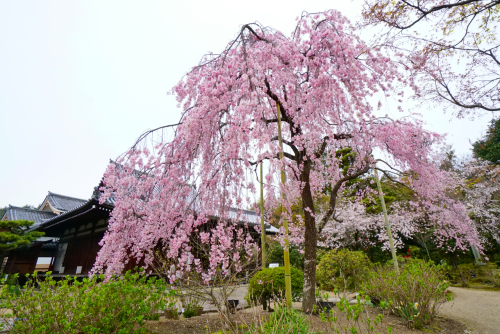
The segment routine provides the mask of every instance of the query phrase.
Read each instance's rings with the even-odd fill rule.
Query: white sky
[[[127,149],[144,130],[176,122],[180,114],[173,97],[165,95],[207,51],[220,52],[236,34],[241,24],[257,21],[289,34],[295,25],[295,18],[304,10],[314,12],[332,8],[338,9],[352,20],[360,13],[360,0],[296,1],[140,1],[0,1],[0,140],[3,158],[0,166],[0,205],[39,205],[48,191],[88,199],[101,178],[110,158],[114,158]],[[485,129],[490,116],[472,122],[465,120],[448,122],[451,116],[442,114],[441,110],[421,110],[430,130],[449,133],[449,140],[460,155],[470,152],[469,139],[476,140]]]

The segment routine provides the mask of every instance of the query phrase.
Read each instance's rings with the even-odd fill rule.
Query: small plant
[[[401,317],[406,321],[409,328],[412,328],[414,324],[414,319],[418,317],[419,316],[418,303],[414,303],[416,304],[406,304],[408,305],[401,304],[400,306],[396,306],[395,308]]]
[[[189,318],[200,315],[199,312],[200,307],[201,309],[201,305],[198,299],[197,299],[193,296],[185,296],[182,298],[183,302],[183,313],[184,318]]]
[[[448,271],[448,275],[456,277],[463,287],[468,287],[472,285],[483,284],[491,285],[495,287],[500,287],[500,270],[496,268],[496,265],[492,263],[488,263],[487,265],[476,265],[473,263],[468,263],[466,264],[462,264],[457,266],[457,268],[452,268]]]
[[[198,315],[198,307],[194,304],[189,303],[185,306],[183,314],[184,318],[190,318]]]
[[[319,312],[319,314],[321,321],[330,325],[327,333],[340,333],[342,329],[343,333],[357,333],[355,334],[373,333],[377,330],[381,323],[383,318],[382,314],[377,315],[372,321],[366,309],[369,299],[367,296],[358,295],[356,298],[356,304],[352,305],[344,298],[341,299],[336,308],[329,310],[323,310]],[[345,316],[347,321],[347,325],[344,325],[343,328],[339,330],[337,323],[339,315],[337,314],[337,310]],[[387,332],[390,334],[392,331],[392,327],[387,327]]]
[[[485,272],[485,277],[486,283],[492,284],[495,287],[500,287],[500,270],[493,270],[495,269]]]

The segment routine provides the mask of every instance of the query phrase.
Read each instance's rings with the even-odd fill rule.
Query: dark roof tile
[[[23,220],[34,221],[34,226],[36,226],[47,220],[56,216],[56,214],[49,212],[23,208],[9,205],[5,213],[4,217],[6,216],[7,220]]]
[[[48,198],[51,205],[58,210],[63,211],[68,211],[80,206],[88,201],[86,200],[80,199],[62,195],[56,194],[49,191]]]

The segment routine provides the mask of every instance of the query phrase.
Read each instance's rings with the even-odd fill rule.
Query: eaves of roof
[[[103,209],[112,212],[113,206],[105,204],[100,204],[96,199],[92,198],[87,201],[79,206],[71,210],[65,212],[59,215],[45,221],[37,227],[38,230],[43,230],[67,220],[81,215],[94,209]]]

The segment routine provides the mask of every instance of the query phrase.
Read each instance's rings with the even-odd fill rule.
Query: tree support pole
[[[472,252],[474,256],[476,263],[476,265],[484,265],[486,264],[482,261],[481,256],[477,247],[475,244],[472,244],[471,246]]]
[[[396,274],[399,275],[399,268],[395,249],[392,234],[391,227],[388,218],[384,197],[382,191],[381,185],[376,168],[376,166],[374,166],[374,171],[375,177],[377,184],[378,191],[384,216],[385,223],[388,236],[394,267]]]
[[[285,245],[284,252],[285,283],[286,293],[286,300],[287,306],[292,307],[291,281],[291,271],[290,267],[289,246],[289,241],[288,237],[289,233],[288,226],[288,222],[284,216],[283,218],[285,193],[282,190],[281,197],[281,213],[283,221],[283,226],[285,230],[284,241]],[[277,103],[278,136],[280,149],[280,161],[284,160],[283,159],[283,148],[281,126],[281,116],[280,107]],[[281,170],[281,182],[284,187],[285,184],[285,174],[284,165],[282,165]]]
[[[260,202],[261,224],[261,245],[262,265],[262,269],[266,268],[266,233],[264,219],[264,208],[263,187],[263,162],[261,162],[260,165]]]

